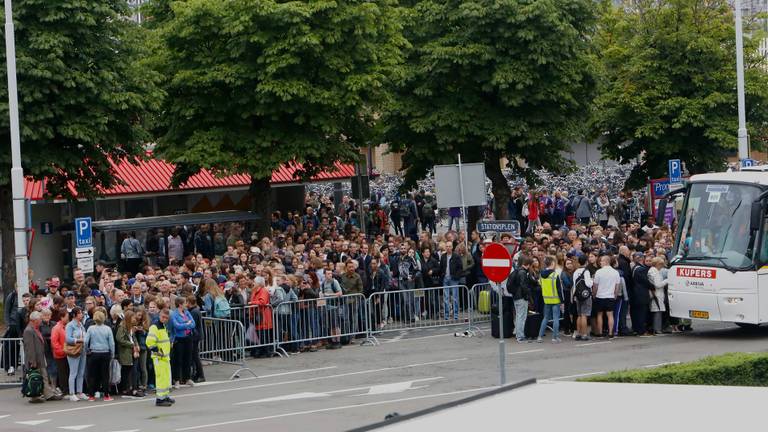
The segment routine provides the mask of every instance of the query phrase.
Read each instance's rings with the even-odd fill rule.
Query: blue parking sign
[[[682,182],[682,174],[681,163],[680,159],[673,159],[669,161],[669,178],[670,184],[678,184]]]
[[[91,247],[93,243],[92,242],[92,221],[90,217],[84,217],[75,219],[75,224],[76,246],[79,247]]]
[[[741,166],[742,168],[746,167],[750,167],[755,166],[755,160],[750,158],[746,158],[741,160]]]

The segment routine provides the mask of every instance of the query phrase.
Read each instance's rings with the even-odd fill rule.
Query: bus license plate
[[[690,310],[689,313],[690,318],[701,319],[709,319],[709,312],[706,311]]]

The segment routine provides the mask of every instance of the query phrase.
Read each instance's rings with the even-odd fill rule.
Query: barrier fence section
[[[245,365],[245,330],[242,322],[235,319],[230,319],[207,317],[202,317],[201,326],[199,352],[200,359],[216,363],[232,364],[239,367],[232,375],[230,379],[238,378],[241,371],[247,371],[256,376],[254,372]]]
[[[287,356],[286,352],[277,346],[276,331],[276,322],[274,318],[274,308],[270,305],[250,305],[233,311],[232,317],[235,317],[243,323],[245,330],[245,343],[244,350],[253,357],[258,357]]]
[[[471,290],[473,294],[473,317],[472,321],[474,325],[481,323],[486,323],[491,321],[491,313],[494,300],[493,289],[489,283],[481,283],[473,285]]]
[[[0,338],[0,372],[0,386],[9,385],[20,385],[23,379],[24,372],[23,369],[24,361],[23,338]],[[12,369],[13,373],[9,374]]]
[[[471,294],[467,287],[463,285],[452,286],[423,288],[381,292],[374,293],[367,299],[368,321],[372,334],[395,331],[465,325],[469,331],[472,325],[472,303]]]
[[[354,337],[365,337],[369,335],[367,320],[367,305],[365,297],[361,294],[351,294],[339,296],[284,302],[274,306],[273,315],[273,320],[275,331],[275,350],[292,353],[308,350],[316,349],[322,344],[330,344],[334,346],[347,342]]]

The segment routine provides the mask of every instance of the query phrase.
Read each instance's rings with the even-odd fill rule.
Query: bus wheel
[[[758,329],[760,325],[759,324],[745,323],[741,322],[737,322],[733,324],[735,324],[739,327],[743,329],[752,330]]]

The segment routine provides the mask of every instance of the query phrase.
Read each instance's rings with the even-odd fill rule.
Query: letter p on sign
[[[76,247],[92,247],[92,227],[91,223],[92,221],[90,217],[76,218],[75,221]]]

